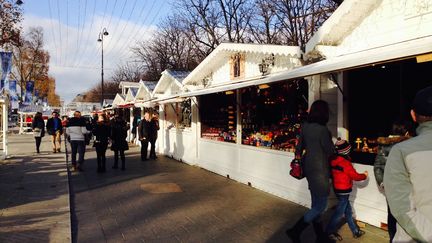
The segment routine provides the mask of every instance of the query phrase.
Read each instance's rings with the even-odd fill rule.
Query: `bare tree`
[[[223,35],[220,31],[220,18],[221,14],[216,6],[216,0],[179,0],[177,4],[179,11],[179,15],[183,17],[183,22],[187,30],[189,40],[195,44],[196,49],[201,51],[204,56],[206,56],[219,45]]]
[[[303,48],[312,35],[333,12],[338,7],[333,1],[329,0],[272,0],[276,8],[276,13],[282,28],[282,34],[284,37],[283,43],[286,44],[299,46]]]
[[[227,38],[223,39],[230,42],[241,43],[245,42],[245,33],[249,24],[251,17],[253,6],[248,0],[218,0],[218,11],[220,11],[223,17],[218,20],[224,28]]]
[[[135,55],[144,65],[145,72],[144,79],[149,80],[155,80],[159,79],[160,75],[165,69],[184,70],[191,70],[202,60],[199,55],[196,55],[197,52],[195,46],[189,40],[185,30],[181,24],[177,24],[182,20],[178,16],[174,15],[168,17],[159,27],[159,29],[150,40],[137,43],[137,45],[132,49]]]
[[[101,98],[101,84],[99,83],[94,86],[87,91],[83,93],[81,97],[82,99],[79,101],[86,102],[100,102]],[[104,98],[107,99],[114,99],[116,94],[120,92],[119,85],[117,82],[109,81],[104,83]]]
[[[254,5],[254,11],[252,15],[251,19],[248,24],[248,32],[252,38],[252,42],[258,43],[269,44],[280,44],[282,41],[280,36],[281,30],[281,24],[278,19],[276,13],[276,8],[273,2],[266,0],[255,0]]]
[[[113,82],[118,83],[122,81],[139,82],[139,81],[142,77],[143,71],[142,65],[141,65],[137,63],[127,63],[127,64],[120,66],[117,67],[114,71],[111,78]]]

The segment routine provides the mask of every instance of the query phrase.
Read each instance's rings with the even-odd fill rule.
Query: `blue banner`
[[[0,52],[0,54],[2,73],[0,83],[0,89],[2,89],[5,87],[9,88],[7,84],[7,78],[12,68],[12,52]]]
[[[26,84],[26,91],[25,96],[24,103],[29,104],[31,104],[33,101],[33,95],[34,85],[34,81],[27,81]]]
[[[17,91],[17,81],[15,80],[10,80],[9,83],[9,91],[11,107],[13,109],[18,109],[18,101],[19,99]]]

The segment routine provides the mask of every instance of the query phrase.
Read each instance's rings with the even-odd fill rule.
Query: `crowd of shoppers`
[[[51,137],[53,153],[61,152],[61,137],[64,133],[71,146],[71,162],[74,170],[79,171],[84,171],[84,161],[86,146],[90,144],[91,137],[93,136],[93,147],[95,148],[97,156],[97,172],[102,173],[106,171],[106,150],[110,147],[114,154],[114,162],[112,168],[119,169],[119,159],[121,162],[121,170],[126,170],[126,160],[125,153],[129,148],[127,140],[129,128],[129,124],[124,120],[122,110],[117,110],[113,118],[110,113],[95,114],[90,121],[82,117],[80,111],[75,111],[73,117],[69,118],[64,115],[61,120],[57,111],[52,112],[52,117],[48,119],[46,125],[42,117],[42,113],[37,112],[32,122],[32,127],[36,145],[36,152],[40,154],[40,145],[46,130]],[[151,112],[145,112],[145,120],[134,119],[133,126],[131,133],[133,136],[132,143],[138,132],[141,144],[145,145],[145,152],[141,148],[141,153],[143,160],[147,160],[147,152],[149,142],[151,146],[150,155],[150,159],[156,159],[155,145],[159,128],[158,120],[156,115],[152,115]]]

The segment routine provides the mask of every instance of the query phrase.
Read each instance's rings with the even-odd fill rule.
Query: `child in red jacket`
[[[330,160],[334,191],[338,200],[338,204],[326,229],[326,231],[332,239],[342,240],[341,236],[337,232],[337,226],[342,216],[345,215],[345,218],[353,234],[354,238],[360,238],[365,232],[359,229],[353,219],[351,206],[349,200],[350,192],[352,191],[353,181],[358,181],[365,180],[369,173],[366,171],[362,174],[357,173],[351,163],[351,159],[349,155],[351,151],[351,145],[345,140],[338,139],[335,144],[335,148],[337,155],[333,156]]]

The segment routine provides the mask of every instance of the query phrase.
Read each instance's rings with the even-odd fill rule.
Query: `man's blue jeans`
[[[349,194],[336,194],[336,195],[338,199],[338,204],[335,211],[332,216],[326,230],[326,232],[330,234],[332,233],[336,233],[338,229],[338,223],[339,223],[342,216],[344,215],[349,227],[354,235],[356,233],[359,231],[358,227],[354,221],[352,214],[352,209],[349,200]]]
[[[73,165],[76,165],[76,155],[78,151],[78,164],[81,166],[84,160],[85,146],[85,141],[76,141],[72,140],[70,141],[71,145],[71,161]]]
[[[325,210],[327,206],[328,197],[326,196],[317,196],[312,194],[311,196],[312,202],[311,209],[306,212],[304,216],[304,220],[306,223],[310,223],[321,216],[321,215]]]

